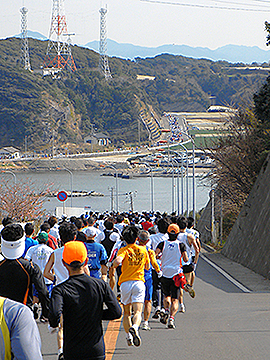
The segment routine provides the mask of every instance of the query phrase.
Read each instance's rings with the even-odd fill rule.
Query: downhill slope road
[[[241,278],[242,285],[223,275],[217,266],[212,266],[208,259],[212,262],[211,254],[205,253],[199,260],[195,285],[196,295],[195,299],[191,299],[187,293],[184,297],[186,313],[178,313],[176,317],[176,329],[168,329],[157,320],[150,319],[151,331],[141,331],[142,344],[140,348],[126,346],[125,334],[121,322],[111,323],[104,322],[104,334],[106,331],[107,351],[107,360],[124,360],[128,359],[137,360],[193,360],[243,360],[265,360],[270,358],[270,290],[269,281],[251,273],[247,269],[224,258],[221,259],[219,264],[225,268],[227,264],[233,278]],[[56,336],[48,333],[47,325],[39,324],[43,345],[42,349],[44,360],[57,359]]]

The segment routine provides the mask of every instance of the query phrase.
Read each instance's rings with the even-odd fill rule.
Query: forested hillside
[[[90,134],[92,126],[98,130],[106,133],[116,144],[123,140],[134,144],[137,137],[137,123],[139,110],[134,94],[145,104],[152,106],[160,116],[164,111],[205,111],[210,104],[209,95],[216,95],[216,103],[235,105],[252,102],[253,95],[264,83],[268,74],[266,70],[244,69],[244,64],[233,64],[222,61],[216,62],[169,55],[161,55],[153,58],[130,61],[117,58],[110,58],[109,63],[113,79],[109,81],[105,80],[99,69],[99,55],[91,50],[75,46],[72,50],[77,69],[74,73],[63,71],[60,79],[54,80],[50,76],[43,77],[40,71],[46,51],[47,42],[29,39],[29,45],[32,73],[23,69],[20,63],[21,47],[20,39],[12,38],[0,41],[0,129],[1,133],[0,146],[12,145],[23,148],[26,135],[29,148],[36,149],[46,148],[54,133],[57,144],[72,143],[78,146],[83,143],[83,137]],[[137,80],[137,74],[155,76],[155,80]]]

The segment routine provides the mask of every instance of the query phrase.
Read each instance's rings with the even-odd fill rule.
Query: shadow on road
[[[225,292],[230,293],[240,293],[244,292],[226,278],[214,268],[212,266],[202,259],[200,259],[196,270],[196,277],[199,278],[203,281],[208,283],[215,287],[220,289]]]

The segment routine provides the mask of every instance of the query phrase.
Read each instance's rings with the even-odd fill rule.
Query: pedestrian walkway
[[[252,292],[261,292],[270,293],[270,280],[266,279],[262,276],[243,266],[242,265],[231,260],[222,255],[220,252],[216,252],[210,247],[204,244],[203,243],[202,255],[204,256],[215,264],[227,273],[233,278],[243,285]]]

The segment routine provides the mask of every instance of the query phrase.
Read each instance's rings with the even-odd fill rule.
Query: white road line
[[[222,269],[206,257],[202,254],[200,254],[200,258],[201,258],[213,267],[237,287],[241,290],[246,293],[251,293],[251,291],[236,280],[227,273]]]

